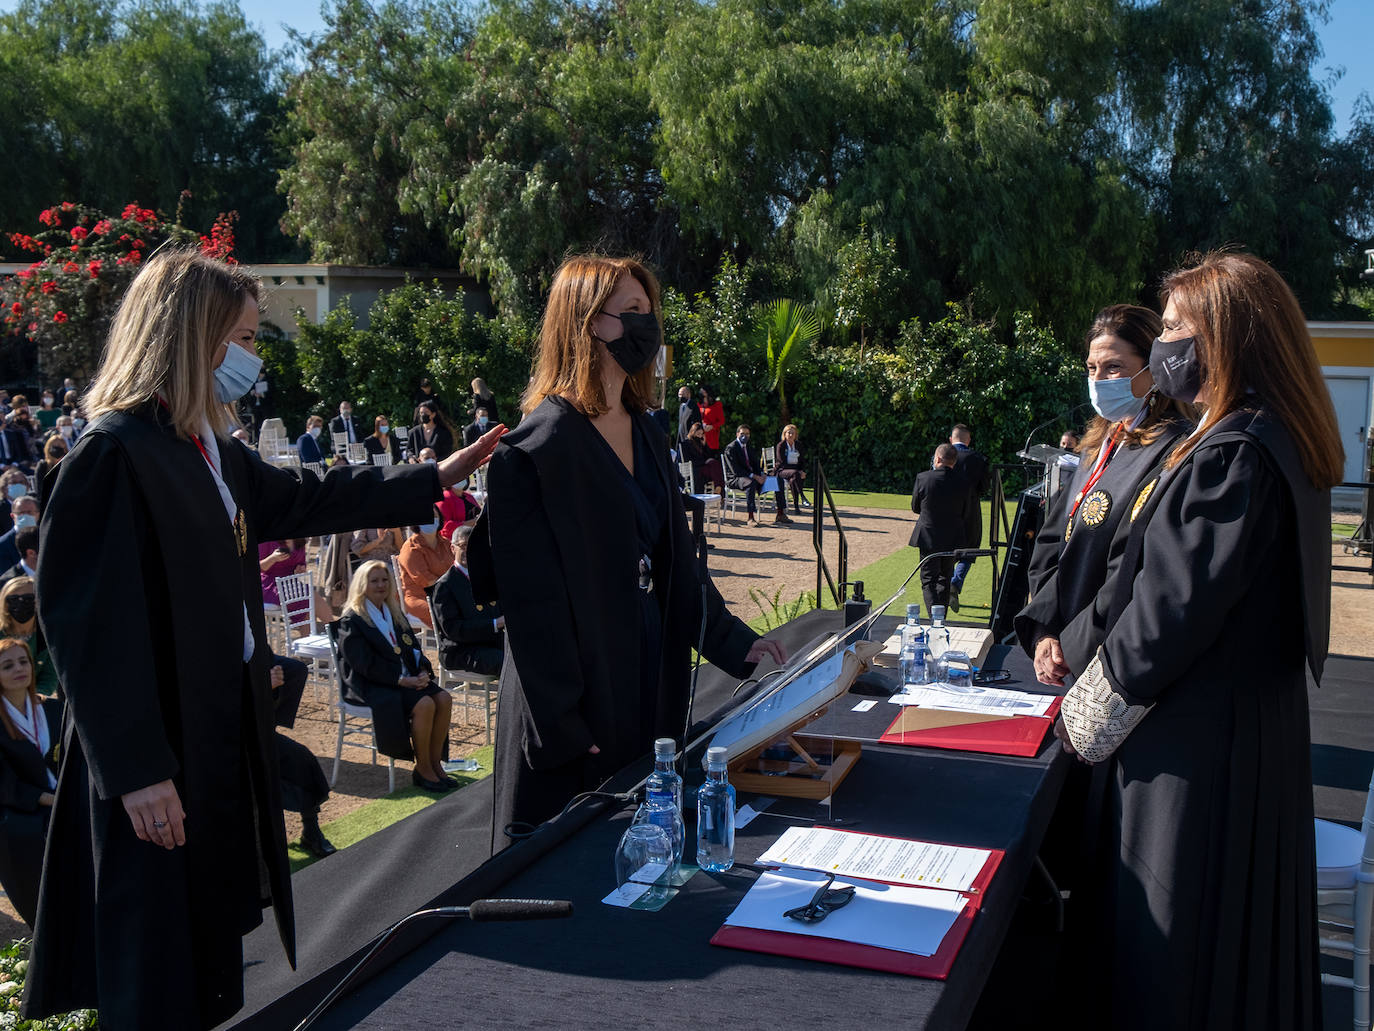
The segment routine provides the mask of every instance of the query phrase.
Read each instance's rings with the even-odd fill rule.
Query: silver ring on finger
[[[166,821],[153,820],[152,825],[153,827],[159,829],[165,828],[167,825]]]

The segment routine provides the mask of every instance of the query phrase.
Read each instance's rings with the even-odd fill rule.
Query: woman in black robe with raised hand
[[[1034,546],[1029,571],[1031,599],[1014,621],[1020,643],[1032,659],[1040,682],[1060,687],[1069,668],[1064,661],[1064,650],[1090,658],[1101,640],[1103,614],[1095,612],[1093,603],[1124,551],[1128,511],[1145,480],[1156,475],[1173,445],[1194,427],[1193,408],[1156,392],[1149,369],[1151,345],[1162,329],[1159,315],[1147,308],[1119,303],[1099,311],[1085,337],[1088,394],[1097,417],[1090,423],[1080,446],[1080,462],[1070,484],[1055,497]]]
[[[1273,269],[1252,255],[1212,254],[1167,278],[1163,331],[1151,354],[1154,383],[1166,396],[1204,406],[1202,424],[1172,451],[1160,482],[1146,484],[1131,503],[1132,530],[1110,593],[1105,639],[1066,697],[1059,732],[1086,759],[1110,762],[1093,907],[1103,922],[1082,975],[1084,1013],[1114,1029],[1314,1029],[1321,1028],[1312,791],[1306,670],[1320,681],[1329,638],[1329,488],[1341,479],[1343,459],[1336,420],[1301,310],[1288,287]],[[1109,993],[1100,1010],[1089,999],[1095,986]]]
[[[507,652],[501,678],[495,765],[494,849],[510,844],[505,831],[512,822],[532,826],[558,814],[576,793],[596,787],[666,735],[681,740],[688,707],[690,652],[704,626],[703,656],[732,675],[745,677],[765,654],[784,662],[781,646],[763,640],[727,610],[713,584],[698,582],[693,544],[661,434],[645,414],[653,376],[651,363],[661,344],[657,282],[646,268],[633,260],[587,255],[565,260],[552,283],[533,377],[522,401],[526,417],[493,456],[488,479],[488,500],[469,549],[477,601],[499,600],[506,621]]]
[[[287,956],[294,962],[294,921],[273,736],[274,712],[257,555],[257,543],[425,519],[444,486],[468,475],[494,446],[501,430],[440,465],[340,468],[321,480],[309,471],[275,469],[226,434],[235,426],[230,408],[257,380],[258,282],[248,271],[189,251],[167,249],[151,256],[130,285],[113,322],[102,363],[85,406],[92,420],[58,470],[41,523],[44,546],[37,570],[39,617],[67,703],[66,731],[24,1003],[28,1018],[94,1007],[106,1029],[199,1028],[220,1024],[242,1006],[242,935],[262,922],[262,907],[270,901]]]

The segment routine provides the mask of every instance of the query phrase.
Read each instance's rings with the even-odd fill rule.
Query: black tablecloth
[[[633,815],[629,808],[599,817],[499,887],[501,897],[571,898],[577,914],[567,921],[515,924],[456,924],[338,1004],[317,1026],[403,1029],[466,1026],[677,1028],[694,1018],[739,1027],[786,1027],[815,1020],[916,1027],[964,1027],[998,952],[1055,803],[1069,761],[1051,736],[1033,760],[868,744],[856,768],[836,792],[832,812],[839,826],[874,833],[1004,849],[1007,853],[947,981],[940,982],[713,947],[708,942],[756,877],[742,868],[720,875],[699,874],[658,914],[614,908],[599,902],[614,886],[613,857],[617,841]],[[788,827],[826,814],[813,803],[782,799],[737,835],[736,859],[753,860]],[[847,725],[856,737],[875,738],[896,715],[896,707],[881,701],[866,713],[851,712],[861,697],[846,694],[831,709],[830,720]],[[1029,663],[1020,653],[997,649],[986,666],[1002,663],[1015,674],[1008,686],[1035,690]],[[815,613],[796,634],[835,620],[835,613]],[[627,771],[626,779],[644,775],[645,768]]]

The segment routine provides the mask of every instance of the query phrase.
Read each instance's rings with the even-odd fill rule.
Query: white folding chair
[[[392,465],[392,458],[389,451],[384,451],[372,456],[372,464],[379,466],[388,466]]]
[[[346,434],[335,435],[331,434],[331,445],[333,453],[336,458],[347,458],[347,450],[349,445]]]
[[[1319,923],[1352,931],[1352,941],[1327,938],[1320,939],[1320,948],[1350,954],[1352,958],[1352,977],[1322,973],[1322,984],[1351,988],[1354,993],[1354,1031],[1369,1031],[1371,1024],[1370,988],[1371,984],[1371,931],[1374,926],[1374,781],[1372,777],[1360,832],[1343,825],[1319,819],[1315,820]]]
[[[377,753],[375,728],[370,707],[347,702],[344,697],[337,647],[337,624],[330,624],[326,631],[333,666],[338,709],[338,729],[333,771],[330,780],[331,788],[337,782],[341,761],[341,753],[345,742],[357,747],[370,748],[372,765],[377,765]],[[395,760],[388,756],[389,792],[395,792]],[[366,743],[357,741],[358,738],[366,738]]]
[[[438,680],[441,687],[451,691],[448,685],[456,681],[462,688],[462,701],[465,717],[471,702],[472,693],[481,694],[486,744],[491,744],[492,736],[491,728],[493,704],[496,700],[500,676],[463,670],[449,670],[443,666],[441,652],[438,664]],[[438,623],[433,604],[432,592],[427,592],[437,651]]]
[[[304,470],[309,470],[315,473],[316,476],[322,480],[325,475],[325,469],[322,462],[302,462],[300,467]]]
[[[346,455],[347,461],[351,464],[366,464],[368,459],[366,449],[362,442],[346,444]]]
[[[678,467],[683,478],[687,481],[689,494],[706,505],[706,524],[709,529],[710,516],[715,515],[717,524],[717,534],[722,533],[725,503],[724,499],[721,495],[714,493],[701,493],[694,468],[690,462],[679,462]]]
[[[323,686],[330,717],[333,718],[334,694],[329,688],[332,677],[332,656],[326,635],[318,631],[315,617],[313,583],[309,573],[302,573],[276,578],[276,586],[285,624],[286,654],[304,661],[309,665],[317,699]]]

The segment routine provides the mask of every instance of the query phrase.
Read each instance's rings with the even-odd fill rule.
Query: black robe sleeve
[[[525,754],[533,769],[554,768],[586,753],[596,741],[579,708],[586,687],[578,659],[578,643],[568,613],[576,610],[575,599],[566,581],[555,540],[544,513],[539,478],[534,462],[518,448],[502,447],[494,454],[489,467],[488,496],[500,499],[501,518],[490,523],[491,562],[496,575],[511,654],[518,656],[520,683],[528,705],[529,732],[526,737]],[[502,575],[502,571],[527,570],[532,556],[540,556],[538,576]]]
[[[62,503],[49,505],[42,517],[37,589],[43,630],[98,793],[106,800],[173,778],[181,768],[167,738],[158,684],[157,655],[147,600],[150,593],[140,555],[157,553],[158,546],[140,512],[133,475],[118,444],[100,433],[65,458]],[[82,548],[66,548],[62,541],[83,539]],[[93,567],[85,560],[95,553],[101,560]]]
[[[1284,488],[1254,443],[1233,440],[1218,445],[1201,445],[1198,455],[1178,468],[1145,529],[1141,568],[1133,579],[1131,599],[1101,645],[1106,675],[1135,704],[1149,704],[1185,673],[1220,636],[1236,603],[1250,591],[1262,556],[1277,546],[1281,514],[1287,502]],[[1098,607],[1108,604],[1114,588],[1110,581],[1099,596]]]

